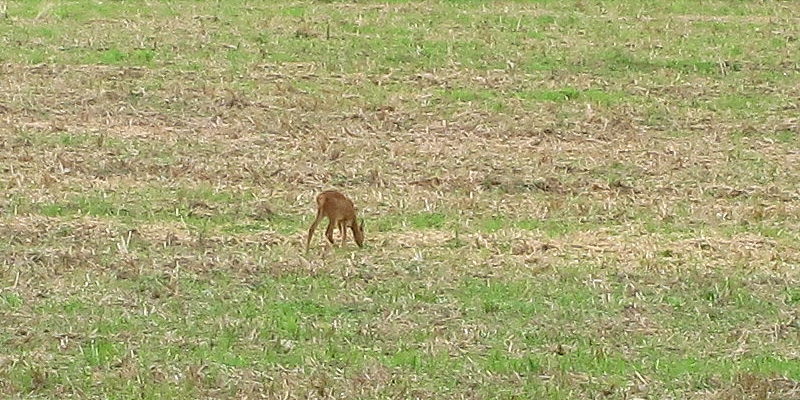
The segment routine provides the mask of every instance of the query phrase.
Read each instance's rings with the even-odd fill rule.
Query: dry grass
[[[791,46],[799,35],[795,4],[769,1],[756,4],[607,4],[468,3],[332,4],[157,3],[141,1],[115,5],[42,2],[8,5],[0,85],[0,165],[3,169],[0,229],[0,393],[9,397],[238,398],[798,398],[799,253],[798,62]],[[317,247],[306,257],[301,246],[317,191],[334,187],[354,198],[367,222],[367,249]]]

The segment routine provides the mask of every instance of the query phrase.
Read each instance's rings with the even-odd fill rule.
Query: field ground
[[[627,1],[443,2],[78,1],[7,1],[0,9],[0,398],[425,398],[798,399],[800,393],[800,1]],[[302,247],[316,192],[336,187],[353,197],[366,221],[367,248],[324,246],[321,229],[308,256]]]

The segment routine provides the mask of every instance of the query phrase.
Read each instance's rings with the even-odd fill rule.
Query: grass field
[[[799,399],[800,389],[800,1],[428,1],[84,1],[29,1],[0,3],[0,398],[161,398],[522,399]],[[366,222],[366,248],[325,246],[320,229],[308,254],[302,249],[317,192],[336,187],[353,198]]]

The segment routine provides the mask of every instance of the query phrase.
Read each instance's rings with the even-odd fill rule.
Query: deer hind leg
[[[344,246],[347,238],[347,235],[346,224],[344,220],[340,220],[338,224],[342,237],[342,246]]]
[[[318,211],[317,215],[309,230],[307,238],[306,251],[308,251],[312,237],[320,221],[322,220],[323,216],[321,211]]]
[[[333,234],[334,228],[334,224],[333,220],[329,219],[329,221],[325,234],[329,242],[332,244],[334,243]]]

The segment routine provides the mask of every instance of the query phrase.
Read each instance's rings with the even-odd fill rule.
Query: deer
[[[342,244],[343,246],[347,238],[346,230],[351,228],[355,241],[359,247],[363,247],[364,237],[364,224],[363,220],[358,224],[355,207],[352,201],[343,194],[334,190],[329,190],[321,192],[316,198],[317,210],[316,217],[309,229],[306,246],[306,252],[308,252],[313,235],[320,221],[326,216],[329,221],[325,234],[330,243],[334,245],[333,233],[334,227],[338,227],[342,236]]]

